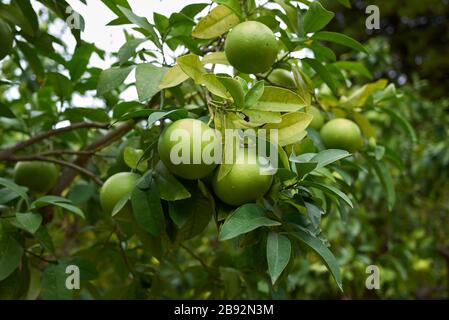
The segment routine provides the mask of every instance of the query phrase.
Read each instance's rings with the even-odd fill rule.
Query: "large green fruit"
[[[105,212],[111,214],[116,204],[126,195],[132,192],[140,176],[137,174],[129,172],[122,172],[114,175],[109,178],[104,184],[101,189],[100,194],[100,202],[102,207]],[[130,213],[132,210],[129,202],[120,212],[119,214],[123,214]]]
[[[354,152],[360,149],[363,145],[363,141],[360,130],[356,123],[348,119],[338,118],[330,121],[325,124],[320,131],[321,137],[326,147],[332,149],[341,149],[346,150],[350,152]]]
[[[36,192],[43,193],[47,193],[54,186],[57,181],[59,175],[59,171],[57,166],[52,163],[47,162],[33,161],[26,161],[24,162],[18,162],[15,167],[14,172],[14,179],[17,184],[27,187],[31,190]]]
[[[324,118],[319,109],[313,106],[310,107],[306,109],[306,111],[309,114],[313,116],[312,122],[310,123],[310,127],[318,131],[323,127],[324,123]]]
[[[0,49],[0,60],[1,60],[10,53],[11,53],[13,44],[13,33],[9,25],[4,21],[0,19],[0,44],[1,42]]]
[[[273,181],[273,175],[263,175],[259,172],[261,168],[255,152],[249,152],[246,148],[237,154],[235,163],[229,173],[219,180],[218,179],[219,170],[217,170],[212,183],[214,192],[219,199],[225,203],[234,206],[236,206],[255,201],[264,195],[270,188]]]
[[[267,79],[270,83],[275,85],[278,86],[287,88],[292,89],[296,88],[296,84],[292,74],[290,71],[283,69],[274,69],[269,75]]]
[[[249,21],[238,24],[230,31],[225,42],[225,53],[228,60],[234,68],[241,72],[254,74],[266,72],[274,63],[277,57],[278,50],[278,46],[276,38],[273,32],[265,25],[259,22],[253,21]]]
[[[204,178],[212,172],[216,166],[216,163],[205,162],[202,156],[203,153],[213,156],[214,154],[212,149],[216,139],[214,131],[202,121],[194,119],[183,119],[175,122],[168,126],[162,133],[159,138],[158,146],[158,150],[161,160],[172,173],[184,179],[194,180]],[[183,159],[175,159],[177,158],[185,158]]]

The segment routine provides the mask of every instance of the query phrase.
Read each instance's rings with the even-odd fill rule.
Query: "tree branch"
[[[44,156],[40,155],[35,155],[33,156],[22,156],[12,157],[8,158],[8,161],[12,161],[16,162],[21,161],[38,161],[49,162],[61,165],[62,166],[75,170],[87,176],[93,180],[96,183],[101,186],[103,185],[103,184],[102,180],[98,178],[95,174],[88,170],[82,167],[77,165],[70,162],[65,161],[56,159],[48,158]]]
[[[78,155],[77,159],[74,162],[75,165],[81,167],[85,167],[94,152],[103,148],[109,145],[117,139],[118,139],[131,130],[135,126],[135,121],[128,121],[118,126],[90,144],[82,150],[83,154]],[[56,185],[51,192],[51,193],[55,195],[59,195],[68,187],[69,187],[76,177],[78,172],[72,168],[66,168],[62,173],[60,178]]]
[[[24,149],[36,143],[46,139],[50,137],[71,131],[84,128],[93,128],[106,129],[110,127],[110,124],[106,123],[92,122],[80,122],[64,127],[50,130],[39,134],[27,140],[22,141],[11,147],[0,151],[0,160],[6,160],[10,157],[16,152],[20,150]]]

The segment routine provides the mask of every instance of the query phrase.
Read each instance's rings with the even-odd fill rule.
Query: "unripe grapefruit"
[[[354,152],[360,149],[363,145],[363,141],[360,130],[357,124],[350,120],[341,118],[337,118],[339,119],[334,119],[326,123],[322,128],[320,132],[323,142],[327,148],[332,149],[341,149],[346,150],[350,152]]]
[[[174,174],[184,179],[193,180],[204,178],[212,172],[217,164],[213,162],[208,162],[204,160],[203,155],[214,156],[213,147],[216,141],[214,130],[201,121],[194,119],[183,119],[174,122],[165,129],[159,137],[158,148],[159,155],[162,161],[169,170]]]
[[[59,171],[56,165],[52,163],[47,162],[35,161],[27,161],[23,162],[19,162],[15,165],[14,174],[14,181],[18,184],[27,187],[32,191],[43,193],[47,193],[55,184],[57,180],[59,175]]]
[[[324,122],[324,118],[319,109],[313,106],[306,108],[306,111],[307,113],[312,115],[313,117],[312,121],[309,126],[310,127],[318,131],[323,127]]]
[[[239,24],[230,31],[225,42],[225,53],[228,60],[234,68],[243,73],[254,74],[266,72],[274,63],[277,57],[278,50],[278,46],[276,38],[273,32],[265,25],[259,22],[253,21],[247,21]]]
[[[236,206],[255,201],[264,195],[270,188],[273,181],[273,175],[262,175],[260,171],[261,168],[257,157],[254,152],[249,152],[246,148],[237,154],[235,162],[230,172],[219,180],[218,179],[218,174],[219,170],[217,170],[212,183],[214,192],[219,199],[225,203],[234,206]]]
[[[140,176],[137,174],[129,172],[122,172],[114,175],[109,178],[104,184],[101,189],[100,194],[100,200],[101,206],[105,212],[111,214],[115,206],[123,197],[132,192]],[[119,214],[131,212],[131,207],[129,203],[119,212]]]

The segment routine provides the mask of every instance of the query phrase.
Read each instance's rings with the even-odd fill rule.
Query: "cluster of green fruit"
[[[219,179],[219,165],[214,163],[208,164],[201,159],[200,163],[193,163],[193,150],[198,149],[202,155],[205,148],[212,142],[204,137],[215,137],[214,130],[201,121],[194,119],[181,119],[166,127],[158,139],[158,152],[161,160],[171,173],[182,179],[191,180],[203,179],[211,181],[212,187],[217,197],[226,204],[235,206],[254,201],[261,197],[270,189],[273,179],[273,175],[260,175],[260,162],[256,155],[246,148],[240,149],[235,158],[236,163],[225,176]],[[140,177],[136,173],[122,172],[112,176],[105,182],[100,194],[100,198],[103,209],[107,212],[111,212],[120,199],[131,192]],[[183,138],[190,142],[190,163],[184,163],[174,164],[171,158],[171,152],[178,141],[174,141],[170,138],[177,129],[186,134]],[[200,128],[199,134],[194,134],[194,127]]]
[[[272,30],[262,23],[255,21],[247,21],[239,24],[230,31],[225,42],[225,53],[228,60],[233,67],[237,70],[244,73],[261,74],[268,71],[276,61],[278,53],[278,46],[276,38]],[[350,120],[346,119],[334,119],[328,122],[323,127],[324,121],[323,115],[316,107],[312,107],[307,111],[314,116],[313,120],[310,127],[320,131],[323,142],[327,148],[343,149],[352,152],[359,150],[363,143],[361,132],[357,124]],[[267,77],[268,82],[275,85],[291,89],[295,89],[296,85],[295,81],[290,71],[283,69],[274,69]]]

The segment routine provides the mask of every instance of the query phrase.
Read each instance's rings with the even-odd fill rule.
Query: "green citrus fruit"
[[[262,175],[260,171],[261,169],[258,159],[254,152],[248,152],[247,147],[243,151],[239,152],[230,172],[219,180],[218,179],[218,174],[220,170],[216,172],[212,182],[214,192],[219,199],[225,203],[234,206],[236,206],[255,201],[264,195],[270,188],[273,181],[273,175]]]
[[[277,57],[278,50],[278,46],[276,38],[273,32],[265,25],[259,22],[253,21],[249,21],[238,24],[230,31],[225,42],[225,53],[228,60],[232,66],[240,72],[253,74],[266,72],[274,63]]]
[[[313,106],[306,108],[306,112],[311,115],[313,116],[312,122],[311,123],[309,127],[310,127],[318,131],[321,129],[324,124],[324,118],[319,109]]]
[[[215,131],[201,121],[194,119],[183,119],[174,122],[166,128],[159,137],[158,150],[161,160],[172,173],[182,178],[192,180],[200,179],[205,177],[213,171],[216,166],[215,161],[210,161],[203,158],[203,154],[212,157],[214,156],[213,148],[215,141]]]
[[[320,131],[321,137],[326,147],[332,149],[341,149],[346,150],[350,152],[354,152],[361,148],[363,141],[360,130],[356,123],[348,119],[338,118],[330,121],[325,124]]]
[[[292,89],[296,88],[296,84],[292,74],[290,71],[283,69],[275,69],[269,74],[268,78],[267,78],[270,83],[275,85],[278,86]]]
[[[13,42],[14,36],[13,38],[13,33],[10,27],[5,21],[1,20],[0,21],[0,43],[1,41],[0,50],[0,61],[12,51]]]
[[[129,172],[122,172],[114,175],[109,178],[104,184],[101,189],[100,194],[100,202],[102,207],[104,211],[110,214],[113,210],[115,206],[123,197],[132,192],[140,176],[137,174]],[[125,213],[131,212],[131,207],[129,203],[120,211],[120,214]]]
[[[43,193],[47,193],[55,184],[57,180],[59,175],[59,171],[56,165],[52,163],[47,162],[33,161],[27,161],[25,162],[18,162],[15,167],[14,174],[14,179],[17,184],[27,187],[31,190],[37,192]]]

